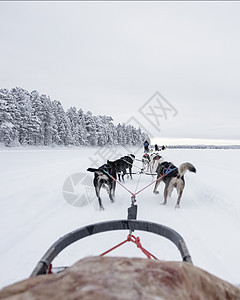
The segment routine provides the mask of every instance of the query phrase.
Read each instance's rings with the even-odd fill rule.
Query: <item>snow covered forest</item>
[[[51,146],[57,145],[68,146],[81,146],[128,145],[135,146],[142,145],[143,141],[150,138],[139,128],[136,128],[131,125],[122,124],[114,125],[112,117],[99,115],[95,116],[89,111],[85,113],[81,108],[71,107],[65,111],[59,101],[50,99],[50,97],[44,94],[40,95],[36,90],[29,92],[19,87],[9,89],[0,89],[0,141],[6,146],[12,147],[22,145]]]

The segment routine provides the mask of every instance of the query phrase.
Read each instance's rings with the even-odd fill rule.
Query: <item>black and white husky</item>
[[[113,162],[115,166],[117,174],[118,174],[119,181],[124,181],[124,176],[126,175],[127,171],[128,168],[129,172],[129,173],[132,180],[132,171],[133,163],[135,159],[135,155],[131,154],[124,156],[117,160]]]
[[[170,162],[163,162],[158,165],[157,171],[157,175],[158,181],[156,181],[153,193],[158,194],[157,188],[162,180],[165,184],[164,193],[164,200],[163,204],[167,204],[167,197],[170,196],[174,188],[176,188],[178,196],[177,202],[175,207],[178,208],[180,207],[180,202],[185,184],[184,178],[184,174],[188,171],[196,173],[196,169],[195,168],[192,164],[188,162],[181,164],[178,168]]]
[[[116,181],[113,179],[116,179],[116,168],[114,162],[107,161],[107,164],[105,164],[97,169],[93,168],[88,168],[87,171],[94,172],[94,178],[93,182],[98,200],[100,210],[104,210],[104,209],[100,195],[100,191],[102,187],[103,188],[108,192],[110,200],[112,201],[112,204],[115,200],[115,195]]]

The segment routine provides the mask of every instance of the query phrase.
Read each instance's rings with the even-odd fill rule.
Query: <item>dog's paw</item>
[[[154,194],[159,194],[159,191],[153,191]]]
[[[178,205],[177,203],[175,206],[175,209],[179,209],[180,207],[179,203]]]

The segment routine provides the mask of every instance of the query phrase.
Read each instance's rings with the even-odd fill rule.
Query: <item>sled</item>
[[[37,264],[30,277],[34,277],[41,274],[48,274],[52,266],[52,262],[60,252],[73,243],[79,240],[89,236],[103,232],[118,230],[127,230],[131,233],[136,230],[141,231],[149,232],[166,238],[175,244],[180,252],[183,262],[187,262],[192,264],[192,260],[188,250],[186,244],[181,235],[172,229],[163,225],[156,223],[145,221],[135,220],[136,212],[136,205],[129,208],[128,215],[128,219],[120,220],[116,220],[97,223],[90,225],[85,226],[71,232],[65,235],[58,240],[50,247]]]

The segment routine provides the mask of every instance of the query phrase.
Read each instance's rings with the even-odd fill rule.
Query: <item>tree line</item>
[[[240,145],[206,145],[202,144],[204,145],[171,145],[165,146],[169,149],[240,149]]]
[[[32,145],[39,146],[52,146],[56,145],[65,146],[88,146],[121,145],[128,145],[137,146],[142,144],[149,137],[140,128],[136,128],[131,125],[122,124],[114,125],[112,117],[103,115],[94,116],[90,111],[84,113],[81,108],[71,107],[65,111],[60,101],[50,99],[50,97],[44,94],[40,94],[36,90],[29,92],[19,87],[9,89],[0,89],[0,141],[6,146]]]

